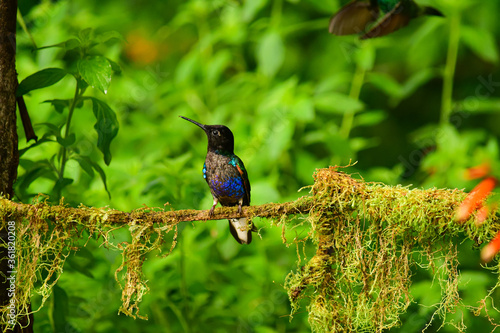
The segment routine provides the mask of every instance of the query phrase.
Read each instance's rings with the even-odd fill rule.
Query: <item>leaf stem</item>
[[[446,63],[443,75],[443,85],[441,103],[441,110],[440,125],[443,126],[447,124],[452,110],[452,103],[453,83],[457,59],[460,35],[460,13],[456,11],[450,16],[450,28]]]
[[[17,14],[17,21],[23,30],[28,36],[35,50],[38,49],[37,45],[32,35],[28,29],[21,12],[20,11],[18,7]]]
[[[76,85],[75,94],[72,102],[70,106],[63,139],[67,139],[71,131],[69,131],[72,118],[76,105],[81,96],[81,92],[79,84],[77,79]],[[65,146],[61,146],[61,157],[60,168],[58,176],[58,181],[61,181],[64,177],[65,165],[67,161],[67,149]],[[62,188],[60,185],[57,189],[57,199],[61,199],[61,192]]]
[[[364,67],[358,64],[357,63],[355,72],[352,80],[351,85],[349,96],[351,98],[357,100],[359,99],[361,89],[363,84],[366,71]],[[349,136],[352,128],[355,111],[349,110],[344,114],[339,132],[341,137],[347,139]]]
[[[274,27],[275,28],[279,27],[279,26],[281,19],[282,13],[283,1],[281,0],[275,0],[272,5],[271,14],[270,27]]]
[[[77,82],[75,91],[75,95],[74,97],[71,105],[70,105],[68,117],[65,130],[65,139],[67,138],[69,134],[69,130],[72,117],[77,103],[80,98],[80,88],[78,82],[77,80]]]

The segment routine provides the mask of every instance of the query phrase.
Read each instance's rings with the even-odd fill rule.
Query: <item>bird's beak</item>
[[[205,125],[204,125],[193,120],[183,116],[178,116],[190,122],[195,124],[204,130],[206,130]]]

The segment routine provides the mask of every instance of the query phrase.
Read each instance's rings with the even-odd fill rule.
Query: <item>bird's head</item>
[[[180,116],[182,118],[198,126],[204,130],[207,136],[208,140],[208,151],[216,151],[222,153],[228,153],[232,154],[234,150],[234,138],[233,134],[229,128],[223,125],[204,125],[186,117]]]

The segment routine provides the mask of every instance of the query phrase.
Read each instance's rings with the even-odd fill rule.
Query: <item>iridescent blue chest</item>
[[[238,157],[213,154],[208,155],[203,168],[203,176],[207,182],[214,197],[215,197],[220,201],[222,205],[233,205],[235,204],[246,195],[245,182],[242,175],[239,171],[236,158]]]
[[[244,196],[245,192],[244,185],[243,181],[241,177],[230,177],[220,174],[215,173],[210,178],[209,185],[213,193],[217,197],[221,200],[224,200],[224,198],[238,200]]]

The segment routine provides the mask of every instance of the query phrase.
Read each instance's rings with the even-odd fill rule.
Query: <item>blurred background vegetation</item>
[[[17,69],[21,80],[45,68],[59,67],[73,72],[78,55],[68,44],[34,51],[33,41],[40,47],[57,44],[78,36],[97,43],[89,54],[99,54],[111,60],[113,75],[107,93],[88,87],[85,95],[103,100],[116,115],[120,129],[110,145],[111,159],[107,165],[99,148],[92,103],[85,101],[76,106],[67,132],[68,107],[43,101],[74,98],[76,81],[69,75],[50,87],[29,92],[25,98],[40,144],[26,143],[20,130],[21,159],[15,199],[28,203],[38,193],[47,193],[55,203],[62,196],[69,205],[107,206],[125,211],[145,206],[208,209],[212,199],[201,173],[207,143],[203,132],[177,117],[183,115],[207,124],[225,124],[235,133],[235,151],[246,164],[252,186],[252,204],[290,201],[304,194],[297,190],[312,183],[314,169],[359,161],[346,171],[370,181],[426,187],[472,188],[476,183],[463,179],[464,169],[488,161],[498,161],[498,138],[500,134],[500,76],[498,53],[500,1],[448,0],[416,1],[440,9],[446,16],[414,19],[408,27],[386,37],[361,42],[356,36],[334,37],[327,32],[329,18],[346,2],[333,0],[222,0],[120,1],[112,0],[18,1],[26,29],[18,29]],[[85,248],[69,257],[62,277],[49,301],[35,316],[35,332],[309,332],[305,305],[290,321],[290,308],[283,284],[286,275],[298,265],[293,237],[305,237],[308,230],[287,233],[290,246],[282,244],[281,229],[271,227],[268,220],[255,220],[261,231],[250,246],[237,245],[227,230],[227,221],[183,224],[174,253],[163,259],[154,254],[148,257],[143,270],[151,290],[141,304],[141,314],[148,314],[148,322],[117,315],[121,294],[113,275],[121,260],[117,253],[99,247],[99,241],[90,240]],[[439,283],[433,281],[432,273],[415,268],[412,292],[415,300],[396,332],[420,332],[430,321],[440,298]],[[462,275],[460,288],[465,304],[476,305],[498,278],[480,266],[477,247],[468,242],[459,244]],[[443,321],[464,322],[472,332],[493,329],[489,322],[464,308]],[[439,329],[443,319],[435,318],[428,331]],[[115,243],[126,240],[127,232],[117,231]],[[33,296],[33,308],[40,306],[39,298]],[[61,163],[63,146],[69,158]],[[441,331],[456,331],[452,325],[446,325]],[[61,133],[75,133],[72,140]],[[61,177],[61,164],[66,164]]]

